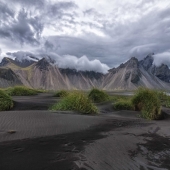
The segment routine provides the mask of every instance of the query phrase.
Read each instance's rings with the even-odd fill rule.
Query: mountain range
[[[168,66],[164,64],[157,66],[154,65],[154,59],[152,55],[147,55],[143,60],[139,61],[137,58],[133,57],[125,63],[119,64],[121,65],[116,68],[109,69],[107,74],[98,73],[93,71],[78,71],[74,69],[65,68],[58,68],[53,62],[50,58],[44,58],[40,59],[30,56],[31,60],[29,59],[20,60],[8,58],[7,57],[3,58],[0,64],[0,86],[1,88],[13,86],[18,85],[23,85],[34,88],[41,89],[55,90],[64,89],[78,89],[87,90],[93,87],[97,87],[106,90],[133,90],[141,86],[151,88],[169,90],[170,88],[170,70]]]

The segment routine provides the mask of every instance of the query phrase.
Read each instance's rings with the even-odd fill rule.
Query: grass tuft
[[[161,103],[158,96],[158,92],[156,91],[145,88],[139,88],[136,92],[133,98],[132,97],[132,102],[135,107],[135,110],[138,110],[142,112],[142,117],[146,118],[151,120],[158,119],[161,117]]]
[[[88,98],[89,96],[89,100],[90,98],[93,102],[97,103],[104,102],[109,100],[109,95],[105,92],[102,90],[96,89],[98,88],[93,88],[89,93]]]
[[[110,97],[110,101],[115,103],[116,102],[120,101],[121,100],[126,101],[127,100],[131,100],[132,96],[128,96],[118,95],[113,95],[111,96]]]
[[[65,90],[59,90],[61,91],[57,91],[54,96],[55,97],[65,97],[69,95],[69,92]]]
[[[158,91],[158,96],[161,102],[161,104],[162,106],[170,108],[170,96],[168,96],[165,92],[161,91]]]
[[[8,94],[12,96],[27,96],[34,95],[38,94],[38,90],[31,89],[27,87],[21,86],[15,86],[17,87],[12,87],[5,90],[7,93]]]
[[[76,111],[80,112],[84,114],[94,114],[98,113],[98,109],[97,108],[90,100],[86,95],[81,92],[73,92],[71,93],[60,101],[60,102],[56,104],[51,107],[51,110],[61,110],[65,111],[67,110]]]
[[[5,93],[4,91],[0,90],[0,111],[10,110],[13,106],[13,102],[10,96]]]
[[[127,100],[121,99],[117,101],[114,105],[114,109],[119,110],[134,110],[134,107],[131,101],[132,100]]]

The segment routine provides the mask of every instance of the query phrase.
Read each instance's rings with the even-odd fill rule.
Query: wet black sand
[[[98,106],[101,111],[101,114],[97,116],[78,115],[77,113],[69,112],[51,112],[47,110],[50,105],[58,100],[50,94],[42,94],[32,97],[14,97],[15,102],[17,103],[13,111],[0,112],[0,170],[17,170],[21,169],[26,170],[87,170],[131,170],[136,169],[161,170],[170,169],[170,119],[158,121],[150,121],[144,120],[138,117],[139,113],[135,112],[125,111],[117,112],[112,110],[109,103],[102,104]],[[164,109],[166,113],[170,113],[169,109]],[[12,129],[14,133],[9,133]]]

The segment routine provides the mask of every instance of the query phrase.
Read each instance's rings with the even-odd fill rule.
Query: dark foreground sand
[[[148,121],[139,118],[137,112],[123,111],[119,112],[113,111],[109,103],[98,105],[101,112],[99,116],[89,116],[81,115],[71,112],[51,112],[47,110],[50,105],[58,100],[49,94],[43,94],[33,97],[13,97],[16,102],[16,106],[12,111],[4,112],[0,112],[0,170],[80,170],[163,170],[170,170],[170,120],[168,116],[165,120],[157,121]],[[170,113],[170,109],[163,109],[168,114]]]

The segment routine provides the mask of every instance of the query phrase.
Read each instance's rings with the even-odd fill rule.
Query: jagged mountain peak
[[[1,62],[0,65],[1,66],[5,66],[10,63],[10,58],[6,57],[4,57]]]
[[[37,67],[41,70],[48,70],[48,68],[50,65],[50,64],[47,60],[46,58],[43,58],[36,63],[36,67]]]
[[[137,68],[139,66],[139,62],[137,58],[135,57],[130,58],[127,62],[126,61],[123,65],[123,63],[119,65],[121,66],[118,67],[118,69],[122,68],[126,68],[124,67],[129,68]],[[114,67],[113,70],[114,71],[115,71]],[[111,68],[111,70],[112,70],[112,69]]]
[[[124,67],[131,68],[137,68],[139,66],[139,62],[137,58],[136,57],[132,57],[131,59],[127,61],[124,65],[126,66]]]
[[[52,89],[54,90],[63,88],[68,89],[76,88],[77,89],[89,89],[95,86],[96,87],[103,88],[107,90],[120,89],[135,89],[140,86],[143,86],[151,88],[166,89],[170,88],[170,70],[167,65],[163,64],[159,66],[154,66],[154,57],[151,55],[147,55],[143,60],[139,61],[137,58],[133,57],[126,62],[120,65],[119,67],[108,70],[110,71],[106,74],[99,73],[92,71],[78,71],[75,69],[64,68],[60,68],[56,67],[55,63],[48,57],[43,58],[38,61],[34,60],[34,64],[29,67],[29,69],[25,69],[21,67],[14,67],[17,65],[17,61],[10,58],[4,58],[1,63],[2,67],[0,69],[9,68],[14,72],[8,71],[1,70],[0,83],[0,87],[9,86],[10,82],[14,85],[23,83],[25,85],[36,88]],[[24,60],[19,61],[23,62]]]
[[[7,66],[8,64],[12,64],[10,63],[17,65],[15,66],[24,67],[22,68],[27,67],[33,64],[34,62],[35,64],[35,61],[27,59],[19,60],[17,58],[13,59],[6,57],[4,57],[1,62],[0,65],[1,66]]]
[[[150,55],[147,55],[144,59],[140,61],[140,65],[142,65],[145,70],[149,70],[148,69],[152,67],[150,66],[152,66],[154,61],[153,54],[148,54]]]

